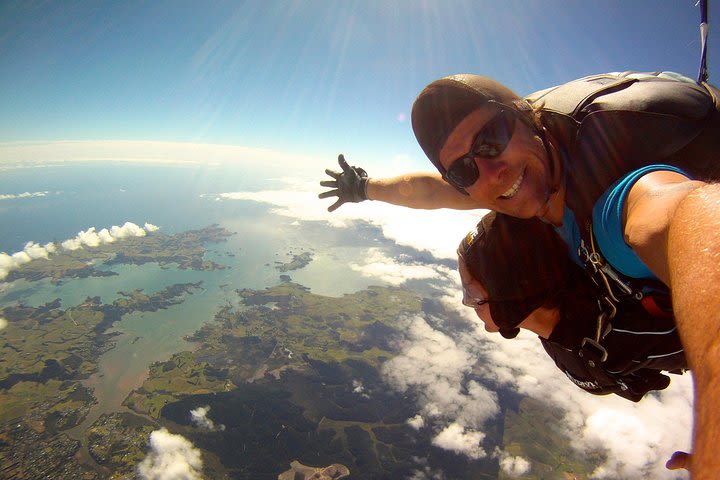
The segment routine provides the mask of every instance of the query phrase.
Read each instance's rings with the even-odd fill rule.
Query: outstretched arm
[[[337,197],[337,201],[327,209],[332,212],[346,202],[356,203],[366,200],[375,200],[416,209],[433,209],[446,208],[467,210],[471,209],[486,208],[467,196],[462,194],[443,180],[440,174],[427,172],[417,173],[412,173],[390,178],[368,178],[367,173],[361,167],[349,166],[342,153],[337,159],[342,171],[325,170],[326,174],[330,176],[332,180],[321,181],[320,185],[331,189],[319,194],[319,199]]]
[[[720,353],[720,240],[720,185],[708,185],[692,191],[679,205],[670,228],[668,243],[670,281],[677,324],[690,366],[693,372],[695,389],[694,410],[694,426],[691,471],[693,480],[716,479],[720,468],[720,457],[716,454],[720,440]]]
[[[464,210],[483,208],[487,208],[471,198],[458,192],[455,188],[443,180],[439,173],[423,172],[416,172],[394,177],[377,179],[371,178],[368,184],[367,192],[370,199],[417,209],[433,209],[446,208]]]
[[[715,479],[720,468],[720,458],[717,454],[717,446],[720,442],[720,419],[717,414],[720,409],[720,277],[720,185],[691,181],[681,175],[671,172],[654,172],[644,176],[632,189],[627,201],[625,229],[626,241],[658,276],[670,286],[676,322],[689,364],[693,372],[695,389],[693,446],[691,470],[694,479]]]

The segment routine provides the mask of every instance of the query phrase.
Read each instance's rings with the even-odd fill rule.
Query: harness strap
[[[594,382],[597,386],[596,390],[587,390],[592,393],[603,394],[614,393],[634,402],[640,401],[648,391],[666,389],[670,382],[670,378],[658,371],[646,371],[641,375],[632,375],[621,378],[608,372],[604,367],[604,363],[607,359],[608,354],[605,348],[597,342],[587,337],[583,341],[578,354],[589,375],[593,378]]]
[[[581,233],[581,237],[580,245],[578,249],[578,256],[584,265],[592,280],[602,289],[605,302],[613,312],[610,318],[614,317],[616,309],[622,298],[631,297],[640,301],[643,297],[642,291],[634,289],[630,284],[622,279],[620,274],[615,271],[606,261],[595,245],[595,239],[591,222],[588,220],[585,224],[585,228]]]

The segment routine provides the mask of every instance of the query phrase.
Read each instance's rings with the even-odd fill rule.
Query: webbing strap
[[[608,264],[596,246],[591,221],[585,223],[585,228],[581,233],[581,241],[578,250],[578,255],[586,270],[594,281],[603,291],[601,309],[607,312],[610,320],[615,317],[617,305],[622,301],[620,299],[629,296],[641,301],[643,295],[641,291],[632,288],[632,286],[622,279],[620,275]],[[605,310],[608,306],[611,310]]]

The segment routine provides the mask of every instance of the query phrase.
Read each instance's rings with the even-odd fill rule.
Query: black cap
[[[470,274],[481,283],[488,293],[490,311],[494,322],[506,338],[513,338],[519,331],[516,327],[536,308],[550,303],[565,289],[571,265],[566,245],[551,226],[536,218],[520,219],[491,211],[460,243],[458,252],[464,259]]]

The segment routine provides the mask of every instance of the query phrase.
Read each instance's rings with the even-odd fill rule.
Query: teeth
[[[512,198],[517,192],[519,189],[521,183],[524,178],[524,172],[520,176],[515,182],[510,189],[509,189],[499,197],[506,199]]]

